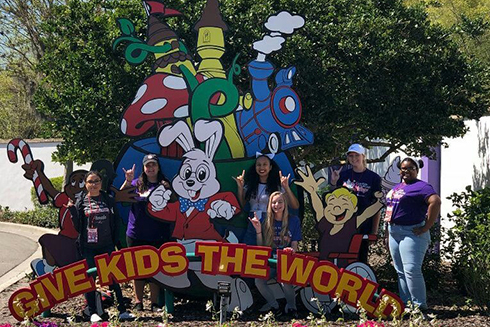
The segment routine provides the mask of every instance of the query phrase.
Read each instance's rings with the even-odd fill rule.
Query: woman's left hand
[[[284,189],[288,189],[289,187],[289,182],[290,174],[286,175],[288,176],[283,176],[281,171],[279,171],[279,173],[281,185]]]
[[[429,230],[424,227],[426,226],[420,226],[422,227],[417,227],[412,230],[415,235],[417,235],[417,236],[422,234],[428,231]]]

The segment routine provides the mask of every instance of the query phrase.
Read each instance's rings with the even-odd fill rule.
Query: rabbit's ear
[[[158,141],[161,146],[165,147],[169,145],[175,141],[183,148],[185,152],[188,152],[194,148],[195,148],[194,141],[192,135],[188,126],[184,121],[179,121],[173,124],[163,127],[159,133],[158,137]]]
[[[211,160],[214,156],[222,139],[223,132],[223,128],[220,122],[216,120],[211,121],[205,120],[198,120],[195,124],[194,128],[194,132],[196,139],[200,142],[205,142],[205,150],[206,156]]]

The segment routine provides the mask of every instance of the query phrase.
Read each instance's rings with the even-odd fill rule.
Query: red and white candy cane
[[[14,163],[18,162],[17,149],[19,149],[22,155],[25,164],[30,164],[33,159],[31,151],[29,145],[23,140],[19,138],[11,140],[8,144],[7,148],[7,152],[10,162]],[[33,177],[33,181],[36,192],[40,202],[43,203],[47,203],[48,199],[43,187],[37,171],[34,171]]]

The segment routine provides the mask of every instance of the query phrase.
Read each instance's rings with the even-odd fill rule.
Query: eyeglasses
[[[399,170],[404,171],[406,172],[409,171],[413,171],[417,169],[416,167],[404,167]]]
[[[87,183],[90,184],[98,184],[102,181],[99,179],[97,180],[87,180]]]

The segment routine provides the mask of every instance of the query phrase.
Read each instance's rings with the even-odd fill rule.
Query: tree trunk
[[[69,160],[65,162],[64,167],[64,175],[63,179],[62,192],[64,192],[64,188],[65,186],[69,181],[69,177],[70,175],[73,171],[73,161],[71,160]]]

